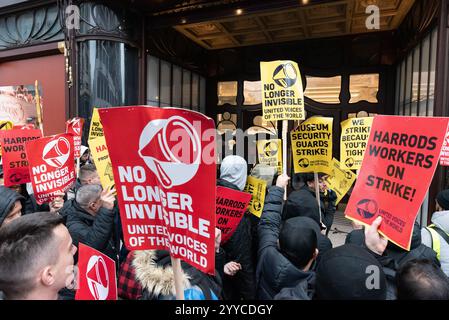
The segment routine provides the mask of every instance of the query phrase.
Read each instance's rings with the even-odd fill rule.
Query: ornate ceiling
[[[287,9],[265,11],[256,13],[245,14],[245,9],[235,12],[235,16],[221,19],[216,18],[209,21],[189,24],[186,20],[173,27],[174,28],[203,47],[209,49],[218,49],[299,40],[315,38],[331,37],[379,31],[386,31],[396,29],[400,24],[414,3],[414,0],[355,0],[333,1],[326,3],[310,5],[299,5],[304,0],[298,0],[298,5]],[[370,14],[365,13],[366,7],[371,4],[376,4],[380,10],[380,30],[368,30],[365,23]]]

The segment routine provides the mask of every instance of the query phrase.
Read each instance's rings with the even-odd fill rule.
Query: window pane
[[[336,104],[340,103],[339,97],[341,89],[341,76],[329,77],[316,77],[306,76],[307,86],[304,95],[311,99],[321,103]]]
[[[217,88],[218,94],[218,105],[223,105],[227,103],[232,105],[236,105],[237,104],[236,100],[237,96],[237,81],[230,81],[228,82],[218,82]]]
[[[190,109],[191,104],[190,100],[191,96],[190,97],[191,89],[191,72],[187,70],[183,70],[183,88],[182,105],[185,109],[186,108]]]
[[[198,111],[199,109],[199,99],[198,95],[199,87],[199,75],[194,73],[192,73],[192,109]]]
[[[148,55],[147,60],[147,104],[155,106],[159,106],[159,59]]]
[[[421,82],[420,91],[419,114],[421,116],[427,116],[427,100],[428,100],[427,96],[429,85],[428,87],[429,75],[429,62],[430,40],[429,36],[425,38],[422,46],[421,65]]]
[[[228,112],[226,112],[222,114],[217,114],[217,130],[220,135],[225,133],[227,131],[235,131],[237,127],[237,114],[231,114]]]
[[[244,104],[247,105],[252,105],[261,104],[262,102],[261,81],[244,81]]]
[[[438,33],[436,28],[435,30],[432,34],[432,38],[431,59],[430,72],[429,91],[429,95],[428,100],[429,98],[428,116],[433,116],[434,112],[434,104],[435,82],[436,63],[437,53],[437,39]]]
[[[206,113],[206,79],[203,77],[201,77],[200,80],[200,112],[204,114]]]
[[[407,59],[406,76],[405,81],[406,81],[405,102],[405,116],[409,116],[410,115],[411,107],[410,108],[411,100],[411,96],[412,76],[412,54],[409,54]]]
[[[273,121],[265,121],[262,116],[258,115],[253,118],[253,126],[248,129],[247,133],[251,135],[262,133],[269,134],[277,134],[277,130],[276,125],[277,125],[277,121],[271,122]]]
[[[172,103],[174,107],[182,107],[181,95],[182,91],[181,74],[181,68],[177,66],[173,65],[173,78],[172,99],[173,99]]]
[[[418,110],[417,111],[418,99],[419,75],[420,49],[418,44],[413,53],[413,64],[412,85],[412,94],[411,115],[413,116],[417,116]]]
[[[400,86],[401,80],[400,82],[401,68],[399,64],[396,69],[396,79],[395,102],[395,110],[394,114],[397,115],[399,114],[399,110],[400,92]]]
[[[372,103],[376,103],[378,102],[377,98],[377,94],[379,89],[379,74],[366,74],[362,75],[350,75],[350,94],[351,96],[350,103],[356,103],[360,101],[366,101]]]
[[[404,60],[401,64],[401,71],[400,90],[399,115],[404,115],[404,110],[405,92],[405,73],[406,63]]]
[[[171,84],[171,68],[170,63],[161,60],[161,76],[160,74],[161,80],[161,94],[160,98],[161,104],[162,107],[171,106],[170,96]]]

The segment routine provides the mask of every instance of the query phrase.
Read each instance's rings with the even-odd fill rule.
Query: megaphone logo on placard
[[[79,118],[76,118],[71,121],[71,125],[74,133],[77,135],[81,135],[81,122]]]
[[[287,88],[292,86],[296,83],[298,75],[294,66],[292,63],[285,63],[287,64],[282,64],[277,67],[276,68],[273,73],[273,81],[278,85],[284,88]]]
[[[44,147],[42,157],[45,162],[49,165],[56,168],[61,168],[67,161],[69,157],[70,153],[70,144],[67,139],[63,137],[59,137],[58,139],[52,140]]]
[[[87,281],[90,292],[95,299],[96,300],[104,300],[108,297],[109,289],[109,278],[106,263],[103,257],[94,255],[89,259],[87,267],[86,276]]]
[[[182,117],[178,116],[173,116],[167,119],[159,119],[150,121],[143,130],[140,136],[138,153],[150,170],[154,173],[158,180],[165,188],[169,188],[187,183],[196,175],[199,167],[201,156],[201,142],[197,132],[191,123]],[[183,154],[173,152],[174,147],[179,148],[179,139],[181,136],[181,147]],[[177,137],[172,140],[170,138],[172,133]]]
[[[273,141],[270,141],[265,144],[263,149],[264,151],[265,156],[270,157],[272,157],[276,155],[278,151],[278,147],[277,143]]]
[[[374,217],[377,214],[378,210],[378,206],[377,202],[371,199],[361,199],[357,204],[357,213],[362,217],[366,219],[370,219]]]

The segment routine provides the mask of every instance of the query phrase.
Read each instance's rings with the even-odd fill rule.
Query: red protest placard
[[[75,158],[77,158],[81,156],[80,152],[81,146],[82,134],[83,130],[84,120],[85,119],[77,117],[72,119],[71,119],[66,122],[66,133],[73,134],[74,138],[74,154]]]
[[[448,131],[445,136],[445,137],[441,151],[440,156],[440,165],[443,166],[449,166],[449,131]]]
[[[216,215],[217,227],[222,231],[221,243],[227,242],[234,232],[245,213],[251,199],[251,194],[239,191],[224,187],[218,186],[216,192]]]
[[[43,137],[41,131],[36,129],[22,130],[12,129],[14,130],[0,131],[4,177],[4,182],[5,186],[11,186],[30,182],[30,177],[26,152],[25,147],[25,142],[33,140]]]
[[[358,178],[345,212],[346,216],[363,224],[370,225],[379,215],[384,218],[379,231],[391,241],[403,248],[409,250],[412,233],[415,219],[428,189],[437,166],[440,152],[448,125],[448,118],[401,117],[391,116],[376,116],[373,123],[368,144]]]
[[[86,245],[79,243],[78,254],[78,288],[75,296],[75,300],[117,300],[117,286],[115,261],[98,251]]]
[[[141,250],[154,249],[169,250],[172,257],[181,259],[204,272],[213,274],[215,265],[214,241],[215,231],[215,196],[216,186],[215,143],[215,128],[213,120],[199,113],[182,109],[138,106],[99,109],[100,117],[107,143],[116,185],[125,243],[129,250]],[[120,129],[124,123],[129,124],[126,134]]]
[[[35,197],[38,204],[52,201],[55,197],[55,193],[65,192],[72,186],[76,179],[75,172],[73,135],[69,134],[60,134],[54,136],[42,138],[26,143],[26,151],[28,158],[30,175]]]
[[[36,129],[35,125],[32,123],[28,123],[30,124],[20,125],[14,125],[13,128],[14,129],[28,130],[29,129]]]

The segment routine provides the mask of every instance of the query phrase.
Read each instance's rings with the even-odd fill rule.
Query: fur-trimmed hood
[[[158,251],[154,250],[146,250],[144,251],[135,251],[132,265],[135,269],[136,279],[141,284],[143,289],[148,291],[151,296],[157,297],[161,295],[166,296],[175,296],[175,286],[172,265],[163,266],[157,265],[158,257]],[[190,277],[182,271],[182,280],[184,288],[190,288]]]

